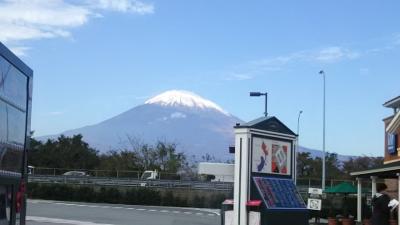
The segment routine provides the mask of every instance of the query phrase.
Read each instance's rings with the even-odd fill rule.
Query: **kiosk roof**
[[[263,130],[275,132],[292,135],[297,136],[296,134],[277,118],[274,116],[270,116],[266,117],[261,117],[259,118],[243,124],[239,124],[233,128],[250,128]]]

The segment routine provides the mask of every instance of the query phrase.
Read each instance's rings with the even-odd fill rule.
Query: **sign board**
[[[308,191],[309,194],[318,195],[322,195],[322,189],[316,188],[309,188]]]
[[[320,199],[313,199],[309,198],[308,201],[307,208],[311,210],[316,210],[320,211],[322,206],[322,200]]]
[[[267,174],[290,175],[291,173],[291,143],[289,142],[280,141],[262,138],[254,137],[252,147],[252,172]]]

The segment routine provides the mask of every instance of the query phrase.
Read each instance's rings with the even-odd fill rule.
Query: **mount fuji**
[[[237,123],[242,123],[243,121],[227,112],[215,103],[209,100],[203,98],[191,92],[179,90],[170,90],[156,96],[148,100],[143,104],[135,107],[112,118],[96,124],[60,133],[69,137],[75,134],[82,134],[84,139],[91,146],[102,152],[114,149],[120,149],[127,146],[129,137],[137,138],[145,143],[153,144],[158,140],[165,140],[177,144],[178,151],[184,152],[188,156],[193,156],[200,157],[208,154],[218,159],[229,159],[228,146],[234,144],[234,139],[233,126]],[[48,138],[55,138],[59,135],[52,135],[54,136],[40,137],[39,140],[44,140]]]

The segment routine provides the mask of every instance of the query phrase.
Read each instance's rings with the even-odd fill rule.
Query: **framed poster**
[[[267,139],[265,138],[253,137],[252,148],[252,172],[270,174],[287,175],[291,175],[291,143],[282,141]]]

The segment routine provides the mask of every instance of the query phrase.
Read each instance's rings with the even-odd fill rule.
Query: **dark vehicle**
[[[0,225],[7,224],[11,225],[20,224],[24,225],[26,214],[26,193],[27,171],[27,149],[29,149],[31,112],[32,86],[33,71],[8,49],[0,42]]]

